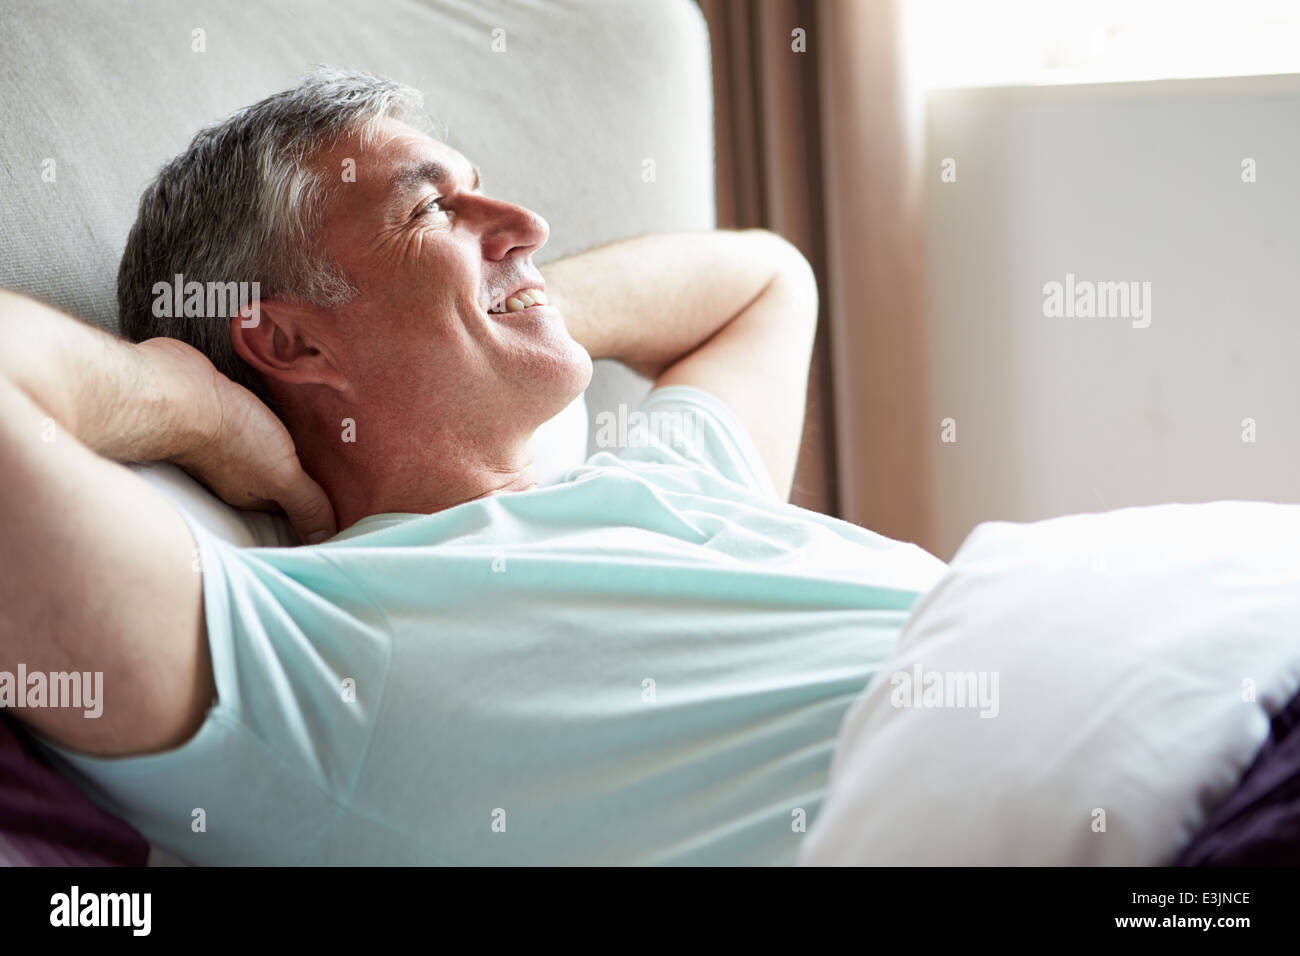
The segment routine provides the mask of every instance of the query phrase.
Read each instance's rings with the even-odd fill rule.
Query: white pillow
[[[539,485],[546,486],[557,483],[572,469],[585,463],[587,456],[589,421],[585,393],[580,395],[560,413],[540,426],[535,433],[533,442],[534,460]]]
[[[189,515],[208,531],[237,546],[296,546],[299,542],[288,520],[283,515],[236,509],[224,503],[199,482],[175,465],[164,462],[133,463],[129,467],[160,492],[179,510]],[[585,462],[588,436],[588,413],[584,395],[579,395],[568,407],[537,429],[533,443],[534,459],[539,485],[549,485],[560,481],[568,471]]]
[[[917,605],[896,651],[846,716],[837,741],[827,799],[801,847],[802,864],[957,865],[1167,865],[1236,783],[1267,735],[1270,720],[1300,687],[1300,506],[1244,502],[1196,505],[1174,504],[1060,518],[1030,524],[986,523],[973,530],[942,579]]]

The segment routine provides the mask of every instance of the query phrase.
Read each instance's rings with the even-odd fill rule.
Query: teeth
[[[547,299],[542,291],[534,289],[527,289],[520,292],[515,296],[508,297],[501,306],[491,309],[492,313],[518,312],[534,305],[547,305]]]

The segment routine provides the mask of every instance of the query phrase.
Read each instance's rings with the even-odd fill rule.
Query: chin
[[[544,350],[534,355],[534,360],[528,363],[527,382],[516,382],[517,394],[529,395],[526,401],[543,421],[559,413],[585,391],[592,379],[594,367],[590,354],[567,335],[563,340],[550,342]]]
[[[594,374],[594,364],[588,352],[575,342],[575,348],[578,355],[577,365],[578,365],[577,387],[574,397],[586,390]]]
[[[557,371],[557,394],[561,402],[561,408],[565,407],[586,390],[593,376],[594,366],[589,354],[585,349],[570,339],[570,347]]]

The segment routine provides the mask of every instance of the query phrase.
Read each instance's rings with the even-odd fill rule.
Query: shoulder
[[[743,487],[746,491],[775,499],[780,498],[752,437],[737,415],[718,397],[698,387],[685,385],[668,385],[655,388],[634,411],[622,405],[617,412],[601,412],[596,415],[595,441],[598,448],[611,452],[627,463],[674,465],[706,471]]]

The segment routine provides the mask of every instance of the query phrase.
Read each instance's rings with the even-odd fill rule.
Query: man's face
[[[531,256],[548,240],[548,223],[530,210],[483,194],[476,168],[456,151],[399,121],[387,120],[364,150],[354,137],[320,159],[323,169],[341,178],[324,223],[324,250],[360,291],[359,299],[338,310],[327,335],[332,361],[348,380],[350,401],[388,416],[390,426],[400,427],[403,415],[433,416],[477,430],[533,428],[558,412],[586,387],[591,377],[591,357],[571,338],[556,307],[547,305],[499,315],[488,310],[518,290],[545,287]],[[355,160],[355,183],[342,179],[346,159]]]

